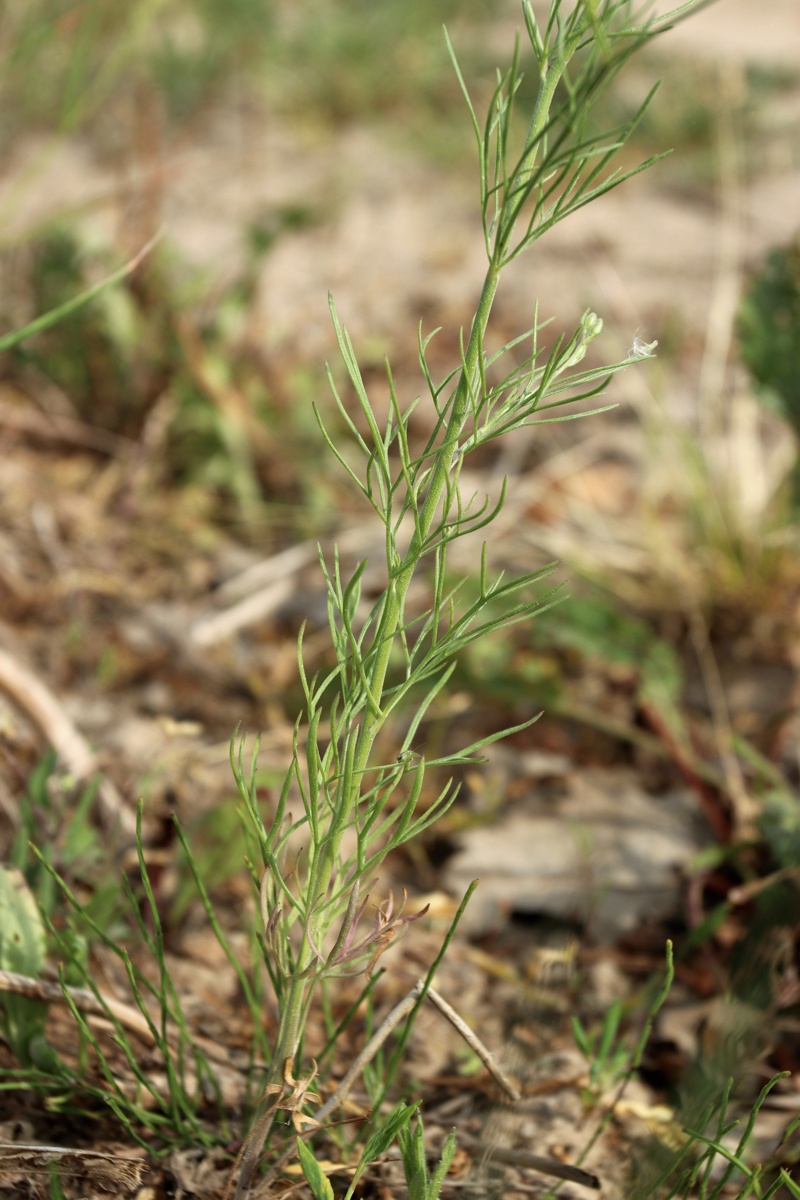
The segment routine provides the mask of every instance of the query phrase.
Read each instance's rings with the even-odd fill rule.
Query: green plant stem
[[[394,639],[403,617],[407,593],[419,563],[426,551],[426,543],[450,475],[452,460],[468,413],[471,391],[479,380],[479,365],[484,339],[500,278],[501,266],[496,252],[487,271],[472,328],[444,439],[436,453],[428,488],[409,546],[396,574],[389,582],[383,598],[383,608],[373,644],[376,651],[368,678],[369,695],[379,700],[383,695]],[[384,717],[378,702],[368,702],[355,744],[348,740],[345,769],[346,794],[339,808],[339,819],[326,838],[313,880],[312,901],[325,897],[333,875],[345,826],[355,801]],[[304,938],[299,952],[297,970],[291,982],[282,1014],[276,1048],[276,1072],[281,1073],[285,1062],[296,1054],[301,1026],[300,1019],[309,982],[303,975],[314,959],[308,938]]]
[[[479,377],[479,364],[484,338],[500,278],[500,266],[493,260],[485,278],[444,440],[437,451],[427,492],[408,549],[395,578],[390,580],[385,594],[383,610],[375,640],[377,651],[369,682],[371,696],[382,696],[394,638],[403,615],[407,593],[417,567],[426,550],[426,542],[452,469],[452,461],[467,414],[471,392]],[[383,718],[381,711],[371,707],[367,711],[357,741],[354,764],[357,779],[366,767]]]
[[[585,389],[577,399],[595,396],[626,362],[556,380],[583,359],[587,344],[603,328],[600,319],[588,311],[570,341],[559,339],[544,368],[537,368],[536,325],[529,379],[516,367],[498,389],[487,385],[486,370],[499,356],[486,359],[485,340],[503,268],[548,228],[634,173],[600,175],[611,156],[627,138],[643,110],[605,145],[601,136],[584,138],[581,121],[603,79],[612,77],[633,49],[628,45],[606,58],[599,32],[627,5],[608,3],[599,18],[595,3],[582,0],[563,22],[559,15],[560,0],[553,1],[544,39],[529,4],[523,7],[539,76],[537,94],[520,157],[507,170],[506,157],[514,96],[521,80],[516,50],[513,67],[498,86],[483,135],[464,87],[480,148],[482,201],[488,265],[453,390],[446,400],[432,384],[421,351],[421,360],[439,418],[423,459],[410,460],[403,413],[395,405],[384,434],[370,406],[353,349],[332,308],[339,344],[369,428],[371,451],[337,394],[340,409],[367,461],[366,484],[362,484],[328,435],[325,440],[386,525],[386,587],[361,635],[353,629],[363,564],[345,587],[340,579],[338,558],[328,579],[331,627],[339,665],[320,688],[306,684],[301,653],[299,663],[307,699],[308,746],[305,775],[295,753],[294,774],[302,796],[311,837],[307,873],[293,898],[275,870],[277,895],[292,905],[291,920],[303,924],[292,965],[284,964],[286,985],[270,1075],[241,1163],[236,1200],[246,1192],[262,1147],[280,1116],[280,1092],[292,1078],[313,991],[326,970],[320,951],[337,902],[365,873],[361,849],[350,884],[338,879],[342,838],[353,827],[365,837],[377,827],[377,790],[390,778],[384,773],[375,789],[365,785],[377,737],[398,696],[383,704],[393,649],[402,639],[410,681],[425,679],[466,643],[470,615],[450,623],[451,640],[437,632],[446,608],[442,592],[446,546],[450,540],[484,524],[465,517],[457,487],[462,455],[486,439],[531,424],[541,399],[566,391]],[[415,664],[406,644],[405,609],[409,588],[424,556],[437,551],[439,589],[425,630],[431,637],[435,653]],[[329,749],[319,750],[320,696],[333,681],[341,685],[342,708],[333,708]],[[396,549],[395,501],[404,483],[407,494],[399,513],[413,512],[414,528],[405,554]],[[575,136],[547,146],[559,82],[565,81],[571,99],[555,114]],[[578,49],[590,46],[605,57],[596,69],[565,80],[569,64]],[[506,591],[486,584],[484,564],[481,575],[481,607]],[[277,865],[275,836],[264,834],[269,869]],[[402,470],[395,481],[388,453],[395,442]],[[526,208],[533,208],[526,228],[514,244],[514,232]],[[488,620],[472,632],[475,637],[503,624]],[[463,430],[472,417],[476,426],[465,442]],[[370,871],[382,861],[379,851],[370,857]],[[553,408],[569,401],[557,399],[545,407]],[[526,608],[509,611],[515,621]]]
[[[406,553],[396,573],[390,577],[383,599],[381,617],[373,643],[375,653],[368,679],[368,702],[349,768],[350,794],[340,808],[342,829],[332,829],[323,851],[314,883],[315,896],[321,898],[326,894],[337,859],[344,823],[360,788],[384,715],[380,707],[395,637],[402,620],[408,591],[416,570],[426,551],[426,543],[453,468],[453,457],[470,409],[470,400],[475,388],[480,386],[484,342],[505,259],[505,252],[519,213],[519,204],[505,206],[476,310],[443,441],[436,452],[427,491]],[[552,67],[541,71],[539,89],[520,164],[509,182],[508,194],[525,193],[534,169],[533,156],[546,127],[558,83],[579,41],[574,36]],[[287,1035],[278,1037],[281,1052],[289,1053],[297,1045],[298,1015],[286,1013]],[[291,989],[288,1002],[290,1008],[298,1007],[306,988],[305,981],[300,989]],[[301,950],[300,971],[308,964]]]
[[[395,578],[390,580],[376,637],[377,653],[369,680],[371,697],[382,697],[394,637],[402,618],[407,592],[417,567],[425,552],[427,539],[452,470],[452,461],[467,417],[472,390],[480,384],[480,369],[486,332],[499,284],[506,249],[519,213],[519,205],[504,204],[503,214],[475,313],[444,439],[436,453],[428,490],[407,551]],[[579,38],[572,38],[552,68],[549,64],[541,68],[538,92],[520,163],[509,182],[508,194],[525,193],[534,171],[534,157],[548,122],[557,86],[578,44]],[[354,765],[357,780],[366,767],[382,720],[382,713],[373,705],[368,707],[357,741]]]
[[[402,618],[407,593],[417,567],[425,551],[425,544],[450,474],[452,458],[468,412],[470,391],[479,375],[479,363],[484,337],[500,278],[500,267],[495,254],[489,266],[472,326],[469,341],[444,440],[436,453],[429,486],[411,541],[397,573],[389,582],[383,598],[383,608],[373,644],[376,652],[369,676],[369,692],[372,697],[382,697],[394,639]],[[384,717],[379,707],[368,703],[356,741],[347,740],[345,774],[347,795],[339,806],[339,816],[326,839],[317,863],[310,895],[312,904],[326,895],[334,872],[342,836]],[[313,962],[313,953],[308,936],[304,936],[298,952],[297,966],[289,985],[281,1015],[269,1084],[277,1084],[282,1080],[286,1063],[294,1060],[302,1030],[302,1015],[310,982],[305,973]],[[242,1158],[235,1200],[245,1194],[254,1173],[260,1148],[257,1144],[252,1155],[246,1150]],[[269,1098],[269,1093],[256,1116],[254,1129],[265,1113]],[[262,1145],[269,1135],[271,1124],[259,1141]]]
[[[519,168],[510,181],[508,191],[513,195],[518,189],[525,198],[527,188],[533,177],[539,144],[548,122],[557,86],[579,42],[574,39],[567,50],[559,56],[555,67],[551,66],[546,57],[540,64],[540,75],[539,88]],[[510,210],[506,210],[505,217],[501,222],[495,249],[495,257],[499,248],[505,249],[511,237],[519,212],[519,204],[515,204]]]

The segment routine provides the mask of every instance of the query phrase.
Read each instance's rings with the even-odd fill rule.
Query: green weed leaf
[[[384,1154],[407,1126],[419,1106],[419,1102],[409,1106],[401,1102],[382,1125],[369,1138],[364,1148],[351,1184],[346,1194],[345,1200],[350,1200],[360,1177],[368,1165]]]
[[[17,868],[0,866],[0,968],[36,978],[43,966],[45,953],[45,930],[35,899],[27,884],[21,871]]]
[[[334,1193],[330,1183],[311,1149],[298,1137],[296,1141],[298,1156],[305,1178],[316,1200],[334,1200]]]
[[[413,1115],[419,1107],[419,1102],[410,1106],[400,1103],[385,1122],[370,1138],[365,1146],[362,1158],[364,1165],[375,1160],[390,1147],[401,1130],[407,1127]]]
[[[456,1148],[456,1130],[452,1130],[445,1143],[438,1163],[432,1175],[427,1170],[424,1130],[422,1121],[419,1117],[412,1131],[408,1125],[399,1132],[398,1139],[408,1191],[408,1200],[437,1200],[443,1183],[453,1159]]]
[[[45,928],[35,899],[21,871],[14,867],[0,866],[0,969],[35,979],[39,976],[45,960]],[[0,1012],[4,1037],[23,1066],[46,1065],[52,1061],[44,1040],[47,1007],[44,1003],[19,995],[5,994],[0,999]]]

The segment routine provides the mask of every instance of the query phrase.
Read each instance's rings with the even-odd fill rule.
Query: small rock
[[[618,770],[586,770],[567,779],[561,795],[536,790],[492,827],[473,829],[461,837],[461,849],[445,867],[444,885],[459,895],[473,878],[481,881],[466,915],[467,929],[477,934],[499,926],[508,912],[539,913],[580,921],[598,941],[612,941],[645,922],[659,921],[675,914],[679,907],[681,878],[688,862],[709,840],[694,793],[686,788],[657,796],[646,793],[631,772]]]

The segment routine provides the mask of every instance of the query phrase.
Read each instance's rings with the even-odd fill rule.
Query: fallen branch
[[[70,719],[63,706],[45,684],[8,652],[0,647],[0,687],[33,722],[56,752],[61,762],[79,784],[87,782],[98,774],[97,760],[89,744]],[[101,778],[98,787],[98,803],[103,824],[109,833],[117,829],[127,839],[134,840],[136,833],[136,818],[110,779]]]
[[[0,1143],[0,1175],[15,1178],[21,1177],[28,1181],[31,1174],[56,1175],[92,1183],[96,1187],[106,1191],[119,1193],[119,1188],[125,1188],[128,1193],[139,1186],[147,1163],[136,1159],[92,1151],[55,1146],[16,1143],[10,1144]]]
[[[100,998],[91,991],[65,985],[63,989],[60,984],[38,980],[31,977],[0,969],[0,992],[10,993],[46,1003],[66,1003],[65,992],[79,1011],[107,1019],[111,1015],[125,1028],[132,1032],[148,1045],[155,1045],[155,1038],[142,1013],[137,1009],[111,998],[106,997]]]

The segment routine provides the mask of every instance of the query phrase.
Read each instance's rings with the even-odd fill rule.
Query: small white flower
[[[645,342],[638,334],[633,338],[633,343],[628,352],[627,358],[632,359],[641,359],[651,357],[655,349],[658,345],[658,341]]]

